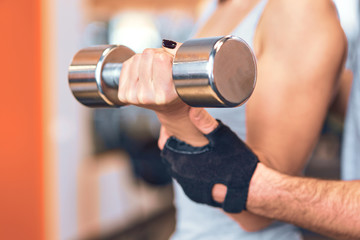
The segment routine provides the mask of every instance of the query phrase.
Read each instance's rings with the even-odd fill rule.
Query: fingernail
[[[176,48],[177,43],[173,41],[165,39],[163,39],[162,42],[162,46],[167,48],[172,49]]]

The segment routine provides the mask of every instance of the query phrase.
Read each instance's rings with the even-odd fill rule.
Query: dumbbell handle
[[[110,88],[116,89],[117,90],[119,86],[119,80],[122,68],[123,63],[106,63],[103,68],[102,73],[102,79],[106,85]]]

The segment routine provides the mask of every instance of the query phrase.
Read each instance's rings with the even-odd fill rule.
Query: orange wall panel
[[[0,0],[0,47],[1,51],[0,68],[1,79],[0,98],[0,196],[0,239],[43,239],[43,209],[42,134],[41,63],[41,8],[40,0]]]

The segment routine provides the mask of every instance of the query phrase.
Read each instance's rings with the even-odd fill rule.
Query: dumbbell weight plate
[[[78,101],[83,104],[90,107],[117,107],[125,105],[117,99],[117,87],[114,87],[114,84],[110,82],[104,81],[102,73],[104,68],[107,63],[114,64],[121,64],[135,54],[132,50],[124,46],[110,45],[100,45],[102,46],[90,47],[79,51],[74,57],[69,69],[68,79],[71,90]]]
[[[183,101],[192,106],[199,107],[234,107],[242,104],[251,96],[256,82],[256,60],[252,51],[245,41],[238,37],[229,35],[230,36],[212,38],[194,39],[185,42],[179,49],[174,59],[173,70],[173,77],[177,92]]]

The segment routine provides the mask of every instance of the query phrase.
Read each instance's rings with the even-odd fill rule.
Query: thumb
[[[190,119],[195,126],[196,127],[204,134],[208,134],[212,132],[218,125],[218,124],[217,120],[210,115],[204,108],[190,108],[189,115]]]
[[[160,131],[160,133],[158,141],[158,146],[161,151],[164,147],[167,141],[170,136],[166,130],[164,126],[161,126]]]
[[[163,49],[168,53],[174,57],[177,51],[180,47],[182,44],[183,43],[179,43],[171,40],[163,39],[162,42]]]

